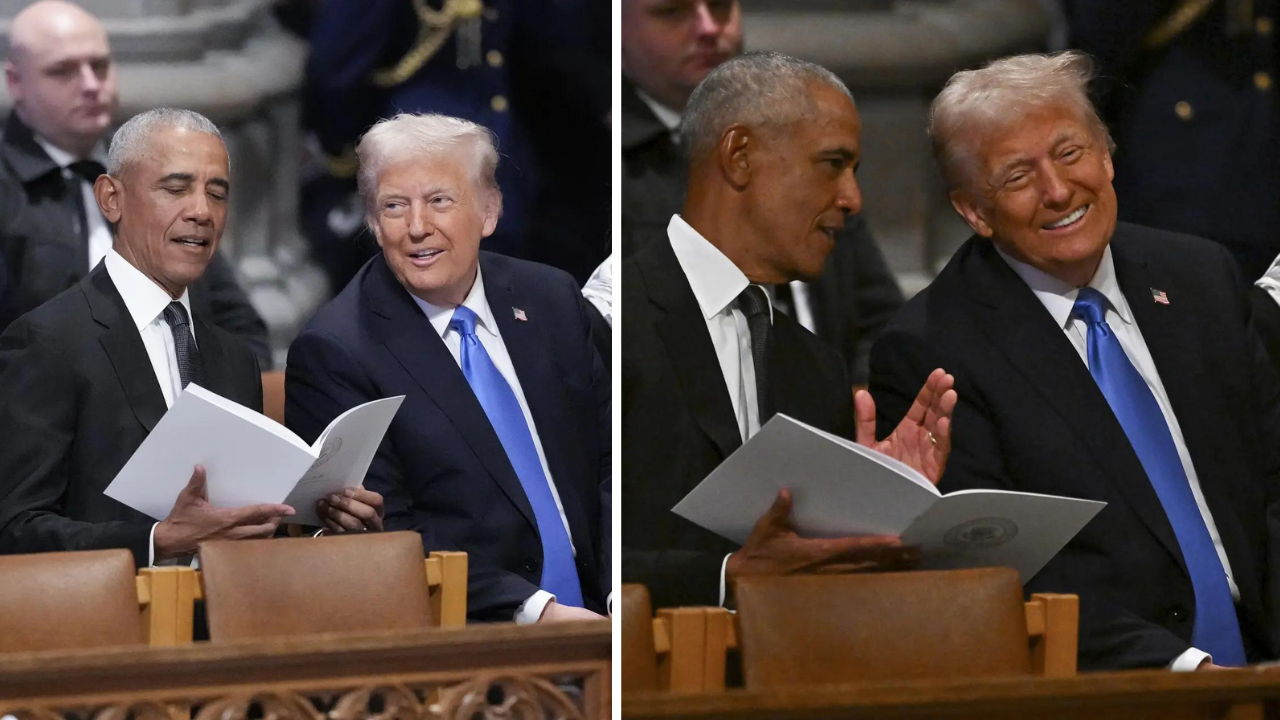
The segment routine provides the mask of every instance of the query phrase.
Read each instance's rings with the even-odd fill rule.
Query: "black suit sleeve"
[[[1017,490],[1010,478],[998,432],[1001,419],[985,404],[981,393],[965,383],[963,368],[926,346],[924,342],[907,332],[889,331],[876,346],[871,358],[871,389],[877,408],[877,435],[883,438],[900,422],[930,372],[938,366],[954,373],[959,400],[953,416],[952,452],[939,488],[945,494],[959,489],[980,488]],[[1062,592],[1064,587],[1076,591],[1080,600],[1079,628],[1082,666],[1097,669],[1119,669],[1118,660],[1126,667],[1165,667],[1191,646],[1168,629],[1147,621],[1072,580],[1071,568],[1097,562],[1068,545],[1025,585],[1026,592]]]
[[[261,370],[270,370],[273,366],[266,325],[239,284],[232,266],[221,254],[215,254],[204,275],[193,288],[193,303],[199,301],[208,321],[245,342],[253,352]]]
[[[595,392],[597,414],[598,446],[601,450],[598,463],[599,505],[600,511],[597,561],[601,589],[606,596],[611,592],[612,564],[611,540],[612,536],[612,397],[611,377],[607,363],[610,328],[597,309],[577,292],[575,286],[574,291],[588,326],[589,353],[592,364],[592,386]],[[606,348],[603,355],[600,350],[602,343]]]
[[[0,338],[0,385],[6,392],[0,410],[0,480],[0,554],[120,548],[130,548],[139,567],[148,564],[151,522],[76,522],[65,516],[64,500],[71,480],[69,465],[76,433],[81,430],[77,412],[77,396],[92,389],[79,387],[73,370],[74,356],[60,345],[58,338],[36,326],[27,316],[11,325]],[[93,428],[98,432],[110,432],[111,428]]]
[[[352,407],[384,397],[337,338],[307,329],[294,341],[289,353],[286,374],[286,425],[305,441],[312,443],[334,418]],[[371,463],[364,482],[365,487],[381,494],[384,500],[384,527],[388,530],[412,530],[422,535],[425,552],[440,550],[467,550],[438,535],[428,516],[416,509],[394,441],[394,423]],[[519,606],[539,590],[537,586],[514,573],[488,563],[479,555],[469,554],[468,616],[475,620],[511,621]]]

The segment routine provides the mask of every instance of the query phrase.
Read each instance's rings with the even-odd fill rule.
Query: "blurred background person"
[[[622,97],[620,115],[622,138],[622,252],[624,258],[651,242],[665,240],[667,224],[684,206],[687,165],[681,143],[681,114],[693,90],[712,69],[743,51],[742,11],[737,0],[622,0]],[[870,347],[901,304],[902,294],[862,216],[849,216],[821,278],[812,283],[796,281],[772,287],[774,302],[843,355],[854,384],[865,385]]]
[[[486,244],[486,250],[561,267],[582,283],[609,252],[611,194],[609,189],[610,25],[609,4],[587,0],[399,0],[371,3],[360,0],[328,0],[313,5],[308,33],[312,50],[306,69],[304,121],[316,139],[324,167],[303,186],[303,227],[336,292],[377,248],[365,231],[354,179],[354,142],[373,122],[400,112],[432,112],[470,119],[495,131],[503,158],[498,180],[504,190],[504,222]]]
[[[1102,77],[1100,107],[1116,141],[1115,180],[1121,220],[1204,237],[1220,243],[1232,252],[1247,280],[1259,279],[1280,250],[1280,147],[1277,143],[1275,2],[1271,0],[1222,0],[1215,2],[1180,2],[1173,0],[1062,0],[1071,45],[1095,57]]]
[[[23,238],[4,242],[11,288],[0,309],[0,328],[75,284],[102,260],[111,246],[111,230],[92,199],[92,184],[103,171],[105,143],[118,103],[116,68],[102,23],[77,5],[59,0],[40,0],[16,14],[10,28],[10,53],[5,65],[6,84],[14,105],[0,138],[0,173],[19,184],[24,192],[28,229]],[[205,275],[192,286],[192,303],[213,323],[248,343],[264,370],[272,366],[265,325],[238,284],[231,266],[220,256],[214,257]]]

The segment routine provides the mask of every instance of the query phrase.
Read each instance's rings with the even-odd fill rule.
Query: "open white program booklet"
[[[222,397],[193,383],[188,385],[103,493],[157,520],[166,517],[198,464],[205,466],[209,502],[218,507],[233,507],[269,503],[286,503],[297,511],[289,522],[320,526],[314,507],[318,500],[345,487],[362,485],[367,470],[404,396],[376,400],[350,409],[335,418],[312,445],[307,445],[294,433],[260,413]]]
[[[793,498],[792,521],[797,533],[805,537],[834,537],[868,535],[900,535],[904,543],[922,548],[921,568],[930,569],[1006,566],[1015,568],[1026,583],[1105,506],[1104,502],[1002,490],[960,490],[943,496],[923,475],[897,460],[784,415],[777,415],[675,506],[673,512],[740,545],[783,488],[790,488]]]

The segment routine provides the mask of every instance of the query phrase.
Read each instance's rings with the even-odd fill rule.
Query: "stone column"
[[[1007,54],[1041,50],[1050,24],[1040,0],[742,0],[746,44],[748,50],[776,50],[824,65],[843,79],[855,95],[863,125],[863,163],[858,175],[871,227],[908,296],[923,288],[970,233],[951,209],[932,159],[925,132],[928,104],[952,72]]]
[[[232,188],[229,219],[220,250],[238,268],[242,284],[268,325],[278,368],[282,368],[288,344],[329,293],[322,271],[310,261],[296,222],[298,174],[299,93],[307,50],[305,45],[278,28],[269,14],[271,0],[77,0],[80,5],[103,20],[118,66],[121,103],[118,115],[120,122],[143,110],[163,106],[187,108],[209,116],[223,131],[231,158]],[[27,0],[0,0],[0,52],[7,56],[11,17],[31,3]],[[6,90],[0,86],[0,112],[7,114],[12,104]]]

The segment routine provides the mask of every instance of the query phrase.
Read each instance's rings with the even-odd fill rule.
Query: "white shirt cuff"
[[[554,595],[544,590],[538,590],[523,603],[515,614],[514,621],[520,625],[536,624],[540,619],[547,604],[556,599]]]
[[[154,523],[149,536],[149,548],[148,567],[155,567],[156,554],[155,541],[154,536],[159,523]]]
[[[1207,653],[1196,648],[1192,647],[1180,655],[1169,665],[1169,669],[1174,672],[1188,672],[1195,671],[1203,662],[1207,661],[1212,662],[1212,657]]]
[[[725,607],[726,597],[726,587],[727,563],[731,554],[730,555],[726,555],[723,561],[720,573],[719,592],[719,598],[718,607]]]

